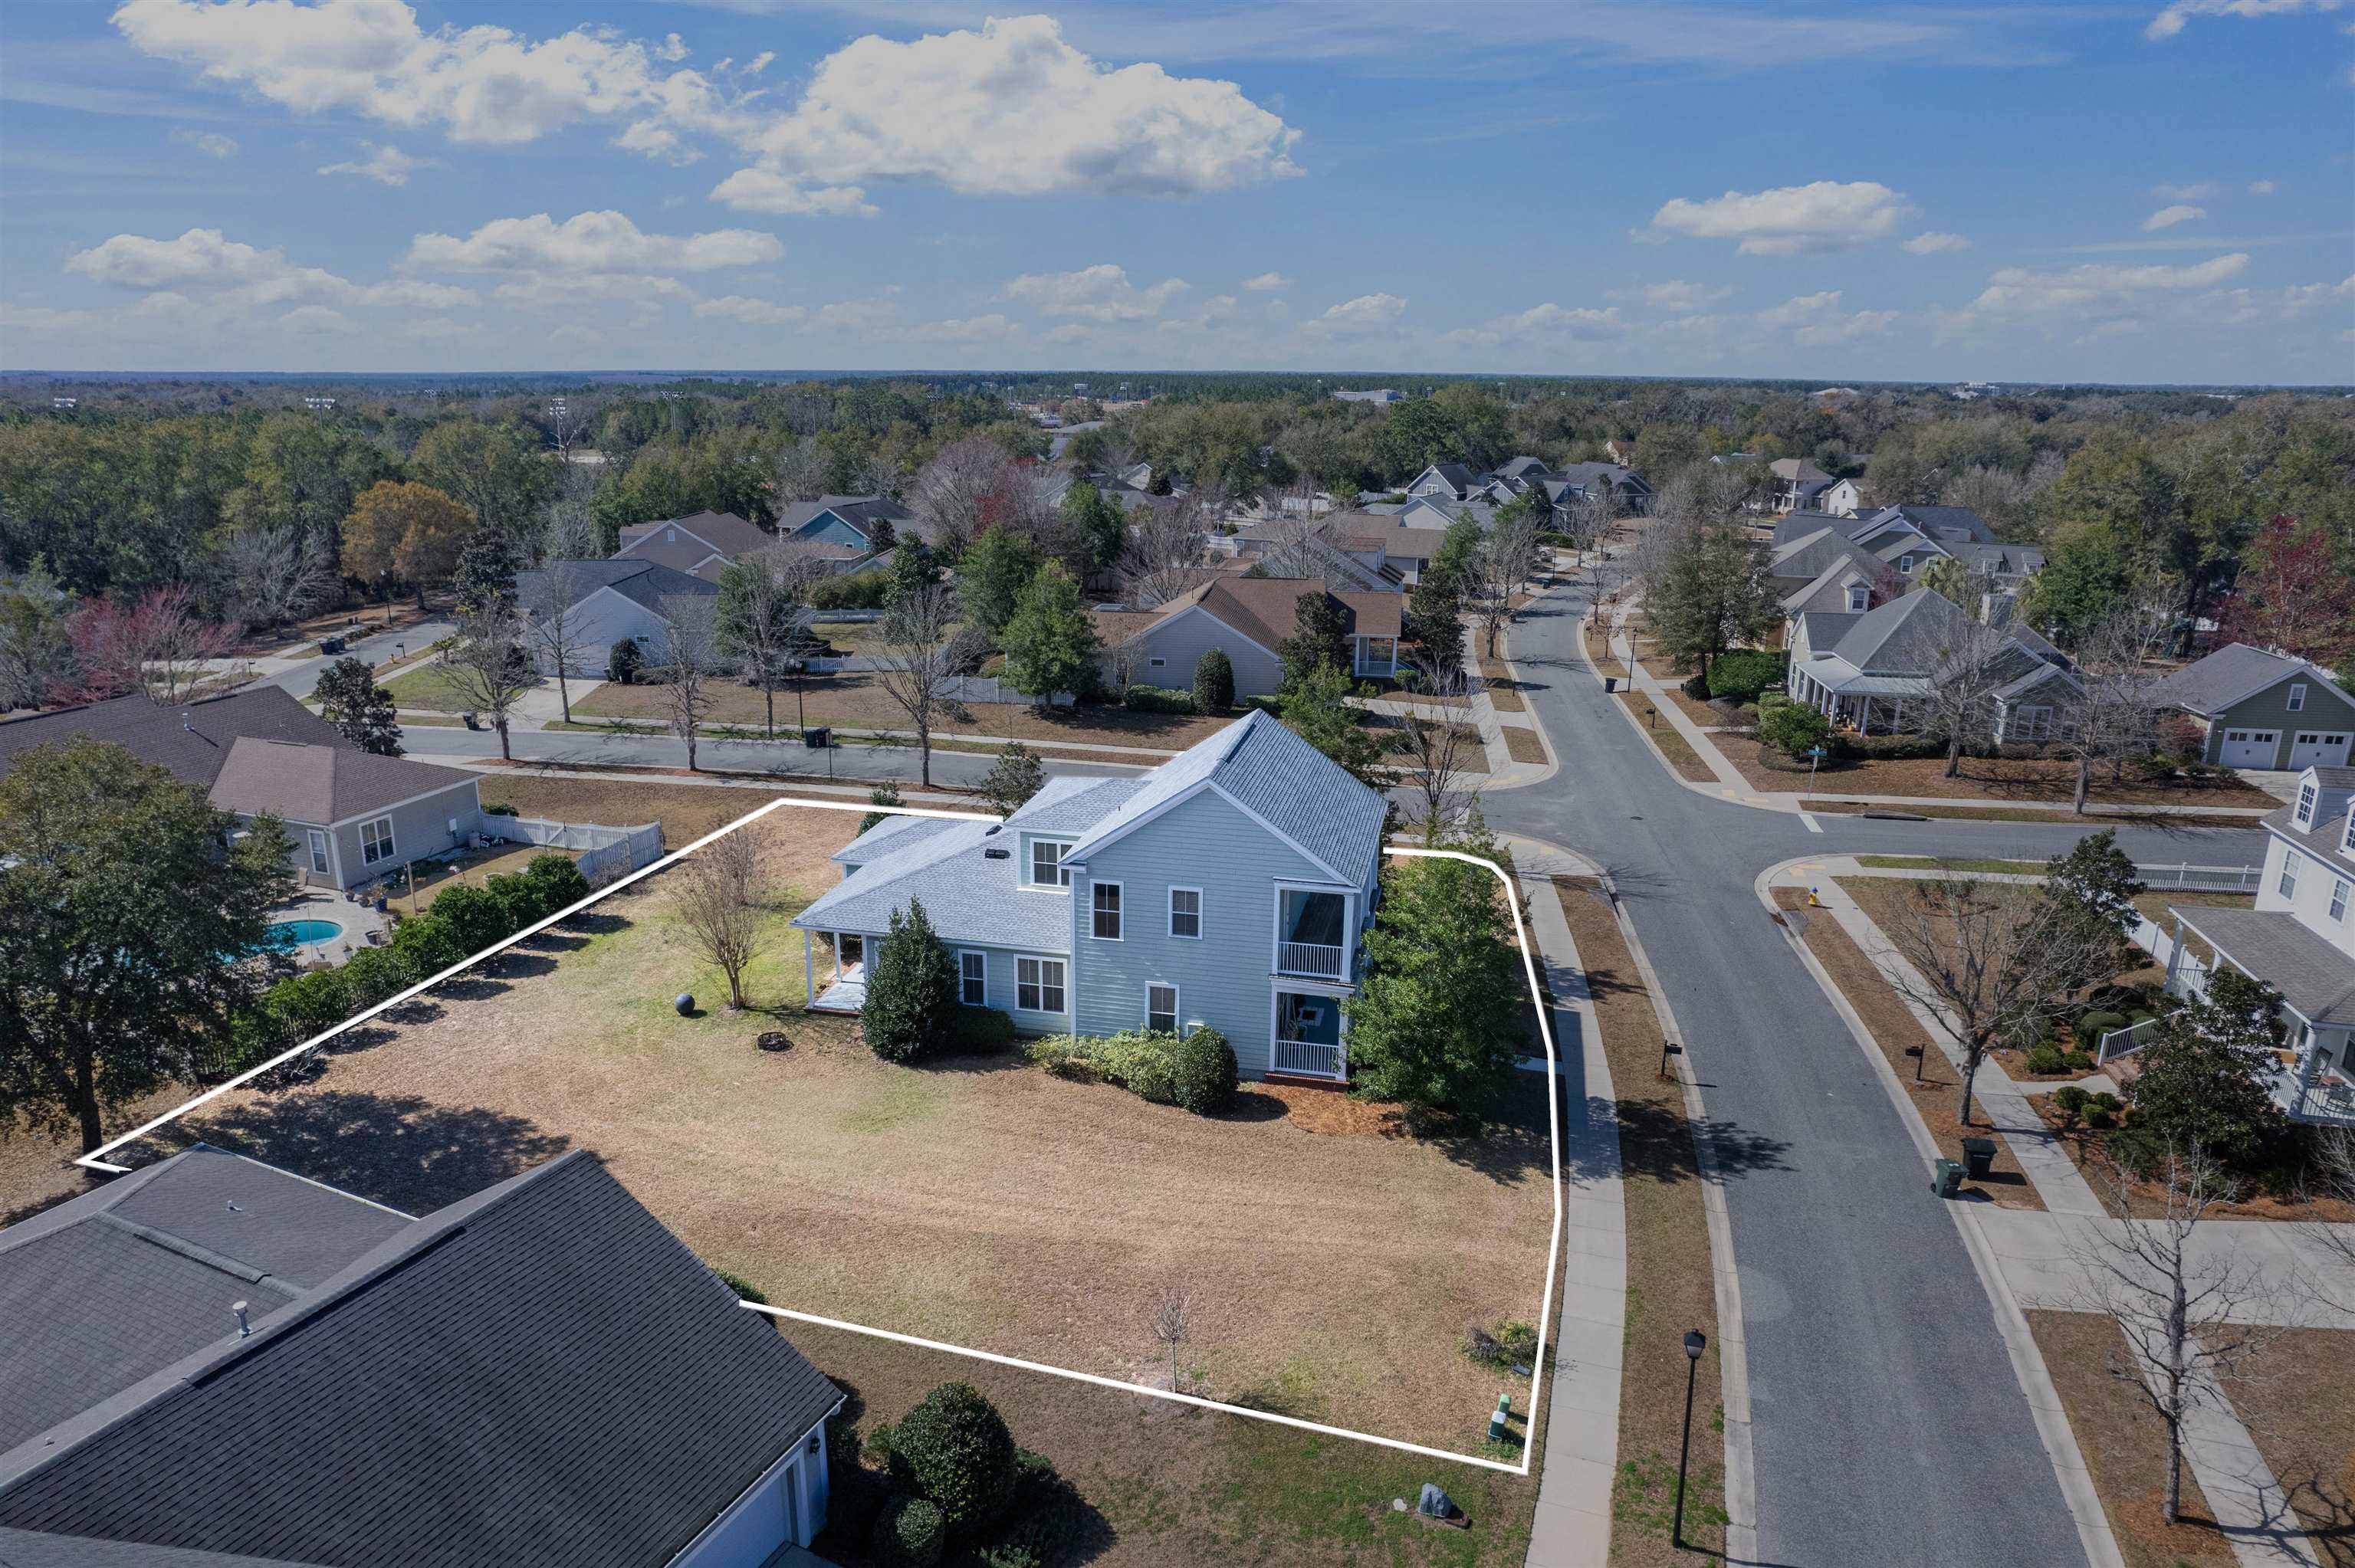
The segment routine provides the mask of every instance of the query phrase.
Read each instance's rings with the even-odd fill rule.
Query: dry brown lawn
[[[1672,725],[1660,723],[1661,714],[1650,694],[1622,692],[1617,695],[1681,778],[1702,782],[1715,782],[1716,775]]]
[[[1966,1191],[1982,1191],[1998,1206],[2041,1211],[2044,1205],[2019,1165],[2006,1139],[1983,1120],[1960,1126],[1961,1075],[1930,1038],[1863,951],[1827,912],[1806,909],[1806,889],[1781,887],[1773,890],[1785,924],[1793,926],[1853,1007],[1910,1098],[1942,1157],[1963,1160],[1962,1140],[1966,1137],[1991,1138],[1996,1145],[1996,1158],[1987,1181],[1966,1184]],[[1879,924],[1890,906],[1883,899],[1900,893],[1906,885],[1898,879],[1843,878],[1838,882]],[[1906,1053],[1917,1045],[1922,1053],[1918,1057]]]
[[[1236,1112],[1211,1119],[1147,1104],[1120,1089],[1064,1083],[1009,1054],[904,1069],[875,1059],[850,1021],[802,1014],[802,945],[784,926],[787,912],[833,878],[823,858],[856,830],[849,814],[783,812],[762,824],[790,893],[770,916],[768,949],[747,980],[756,1012],[677,1017],[668,1003],[681,991],[714,1004],[725,987],[677,935],[662,876],[615,896],[573,933],[533,943],[482,975],[445,985],[418,1019],[375,1030],[334,1054],[316,1083],[276,1094],[240,1090],[176,1126],[171,1145],[202,1137],[412,1212],[450,1200],[570,1146],[593,1149],[635,1195],[710,1263],[751,1279],[780,1305],[1131,1380],[1151,1380],[1161,1354],[1148,1316],[1165,1285],[1186,1287],[1195,1302],[1188,1375],[1219,1399],[1264,1402],[1316,1419],[1470,1452],[1497,1393],[1527,1385],[1476,1366],[1458,1349],[1467,1326],[1533,1317],[1540,1296],[1551,1212],[1542,1089],[1535,1086],[1484,1134],[1417,1140],[1383,1117],[1339,1132],[1312,1132],[1277,1096],[1249,1090]],[[792,1049],[766,1054],[752,1044],[762,1030],[783,1030]]]
[[[1725,726],[1729,722],[1727,715],[1711,706],[1706,702],[1696,700],[1685,694],[1680,686],[1670,688],[1668,694],[1672,703],[1687,715],[1695,725],[1706,727]]]
[[[1688,1489],[1687,1541],[1703,1552],[1722,1550],[1721,1405],[1712,1393],[1722,1388],[1711,1259],[1693,1137],[1679,1084],[1658,1077],[1662,1039],[1657,1013],[1615,919],[1588,878],[1560,877],[1554,885],[1585,975],[1615,1095],[1627,1243],[1627,1307],[1625,1325],[1611,1563],[1618,1568],[1662,1568],[1696,1560],[1671,1546],[1669,1529],[1687,1364],[1680,1340],[1685,1329],[1700,1327],[1710,1341],[1697,1372],[1707,1412]]]
[[[2233,1402],[2323,1562],[2329,1568],[2355,1568],[2355,1330],[2310,1329],[2286,1331],[2269,1345],[2254,1378],[2232,1392]]]
[[[1497,712],[1526,712],[1526,705],[1519,683],[1515,679],[1508,664],[1503,660],[1492,657],[1484,657],[1478,662],[1487,694]]]
[[[1945,779],[1944,758],[1826,760],[1817,772],[1812,788],[1824,792],[2022,804],[2049,803],[2067,810],[2073,796],[2074,765],[2066,761],[1965,758],[1959,778]],[[2234,776],[2208,786],[2179,779],[2152,783],[2131,779],[2116,784],[2097,771],[2089,798],[2092,802],[2136,806],[2190,805],[2269,810],[2279,802]],[[1806,770],[1785,771],[1762,761],[1760,742],[1745,736],[1721,736],[1720,746],[1749,781],[1762,791],[1797,792],[1810,789]]]
[[[512,805],[523,816],[623,827],[659,821],[664,827],[666,846],[674,850],[756,808],[776,791],[751,789],[602,779],[573,779],[495,772],[483,775],[479,792],[485,804]]]
[[[2109,1369],[2112,1360],[2128,1355],[2126,1341],[2111,1320],[2096,1315],[2037,1309],[2026,1314],[2128,1568],[2238,1568],[2231,1542],[2218,1531],[2187,1462],[2181,1478],[2180,1522],[2169,1527],[2163,1518],[2166,1440],[2155,1416]]]
[[[1543,743],[1535,731],[1523,726],[1501,726],[1509,758],[1515,762],[1542,765],[1550,760]]]
[[[1232,722],[1232,717],[1154,714],[1092,705],[1041,711],[1028,705],[973,704],[968,721],[941,720],[934,732],[941,736],[1011,736],[1027,740],[1054,740],[1179,750],[1203,740]],[[871,730],[904,730],[910,726],[905,712],[888,696],[874,675],[859,672],[811,678],[802,696],[810,722]],[[662,689],[646,685],[621,686],[608,683],[572,705],[576,718],[618,717],[661,720]],[[729,681],[714,686],[717,701],[710,724],[761,725],[766,714],[761,691]],[[780,725],[790,723],[795,708],[790,689],[776,694]]]

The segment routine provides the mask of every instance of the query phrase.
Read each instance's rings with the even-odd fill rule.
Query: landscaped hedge
[[[810,585],[806,599],[812,609],[879,609],[885,606],[890,584],[890,574],[885,571],[872,570],[826,577]]]
[[[1084,1082],[1107,1082],[1127,1089],[1152,1103],[1175,1106],[1199,1115],[1215,1114],[1231,1107],[1238,1086],[1239,1068],[1232,1048],[1219,1031],[1200,1027],[1185,1035],[1148,1031],[1129,1031],[1105,1036],[1058,1035],[1034,1042],[1027,1051],[1031,1060],[1059,1075]]]
[[[1764,691],[1783,689],[1788,672],[1788,652],[1777,651],[1739,650],[1725,652],[1711,662],[1702,694],[1708,698],[1721,698],[1741,703],[1756,701]]]
[[[1134,711],[1175,715],[1191,715],[1196,711],[1193,695],[1188,692],[1144,684],[1133,684],[1127,687],[1123,698],[1124,706]]]
[[[934,1507],[946,1536],[971,1540],[998,1520],[1012,1502],[1016,1481],[1016,1446],[1005,1422],[987,1399],[968,1384],[956,1381],[938,1386],[890,1429],[890,1468],[895,1483]]]
[[[946,1536],[942,1510],[922,1497],[900,1495],[887,1502],[877,1520],[872,1543],[874,1560],[882,1568],[933,1568],[941,1560]]]

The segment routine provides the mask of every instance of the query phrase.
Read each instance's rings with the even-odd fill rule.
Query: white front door
[[[2291,770],[2302,770],[2307,767],[2342,767],[2347,765],[2350,755],[2350,734],[2344,732],[2295,732],[2288,766]]]
[[[2227,729],[2218,760],[2226,767],[2268,769],[2275,768],[2280,732],[2269,730]]]

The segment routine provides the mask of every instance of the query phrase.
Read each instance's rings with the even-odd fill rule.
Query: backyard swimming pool
[[[304,918],[274,922],[270,925],[266,946],[282,950],[329,942],[340,937],[344,929],[339,923],[330,920]]]

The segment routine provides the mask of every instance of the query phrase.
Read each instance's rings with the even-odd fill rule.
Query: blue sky
[[[587,368],[1296,367],[1871,378],[2355,382],[2355,6],[2345,0],[2193,0],[1966,7],[1593,0],[1201,0],[1183,6],[1089,0],[1023,16],[928,0],[427,5],[357,0],[10,0],[0,30],[0,363],[16,368],[440,371]]]

